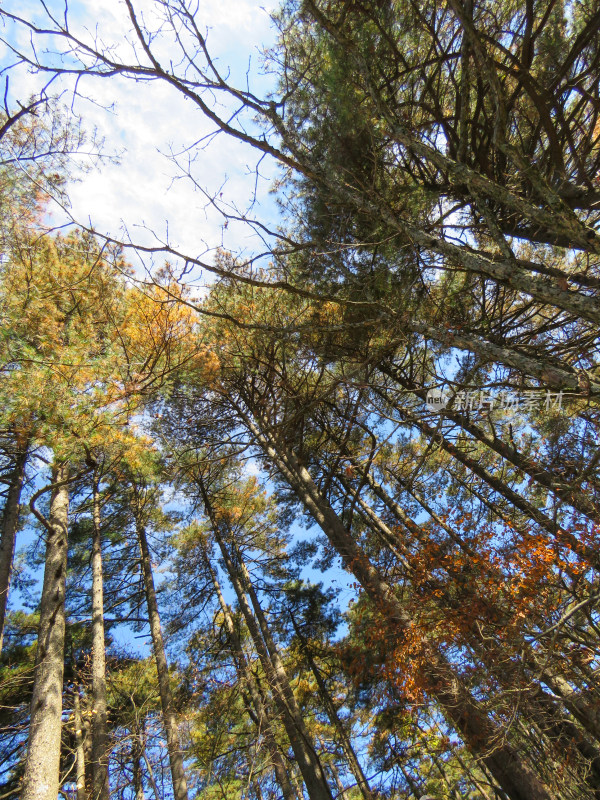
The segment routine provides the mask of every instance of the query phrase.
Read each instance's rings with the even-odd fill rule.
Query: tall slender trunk
[[[144,748],[140,731],[137,728],[132,734],[133,739],[131,751],[132,757],[132,763],[133,781],[135,800],[144,800],[142,761]]]
[[[225,621],[235,660],[239,670],[241,680],[248,690],[256,715],[257,726],[263,736],[272,761],[276,779],[282,791],[284,800],[298,800],[298,796],[291,783],[283,757],[275,739],[267,712],[260,692],[249,666],[233,621],[230,609],[224,598],[216,575],[207,556],[205,560]]]
[[[333,797],[314,746],[306,728],[283,664],[271,636],[263,613],[257,598],[246,578],[245,565],[234,564],[227,546],[220,531],[220,526],[206,494],[203,492],[205,505],[213,527],[213,533],[221,551],[227,572],[238,599],[243,616],[274,694],[275,701],[281,713],[285,729],[311,800],[332,800]],[[254,613],[249,603],[247,594],[250,596]]]
[[[25,473],[25,467],[28,455],[28,449],[25,445],[16,455],[14,466],[11,476],[2,516],[0,540],[0,654],[2,650],[5,621],[13,562],[17,527],[19,515],[20,499]]]
[[[150,783],[155,800],[161,800],[162,795],[157,786],[152,765],[147,755],[145,747],[143,753],[143,759],[146,766],[147,776],[149,783]]]
[[[430,691],[472,752],[480,756],[511,800],[552,800],[549,790],[526,764],[464,686],[446,659],[432,647],[427,652],[428,662],[424,669],[424,675],[430,687]],[[268,433],[263,433],[249,416],[244,414],[246,423],[266,454],[274,463],[290,487],[329,539],[342,559],[346,568],[352,572],[361,586],[379,609],[402,630],[409,627],[411,621],[391,589],[384,581],[319,490],[306,469],[286,444]]]
[[[179,738],[172,694],[170,686],[169,670],[165,652],[150,556],[146,533],[141,521],[136,518],[136,529],[141,555],[141,561],[150,627],[155,661],[157,672],[163,719],[167,741],[167,746],[175,800],[187,800],[188,796],[187,785]]]
[[[81,707],[79,691],[79,687],[75,686],[73,690],[73,703],[75,732],[76,766],[76,782],[77,800],[87,800],[85,781],[85,753],[83,741],[83,736]]]
[[[108,739],[106,681],[103,579],[102,554],[101,519],[100,501],[98,481],[94,475],[93,486],[92,572],[92,710],[93,714],[92,741],[92,764],[93,800],[110,800],[108,761]]]
[[[22,800],[56,800],[59,789],[59,768],[60,764],[62,697],[64,665],[65,621],[65,595],[66,581],[69,492],[67,486],[69,471],[68,464],[54,466],[52,473],[52,483],[56,485],[52,493],[49,519],[45,524],[47,531],[46,557],[40,611],[40,623],[38,637],[34,683],[31,704],[29,736],[22,795]]]
[[[314,660],[308,644],[302,635],[292,615],[292,622],[301,644],[302,650],[317,683],[318,691],[330,721],[337,734],[349,768],[355,779],[360,792],[365,800],[373,800],[373,795],[370,786],[358,759],[350,738],[337,712],[334,702],[317,665]]]

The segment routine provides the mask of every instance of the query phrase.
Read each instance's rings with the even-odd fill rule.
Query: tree
[[[247,718],[218,720],[202,742],[206,748],[225,748],[234,730],[254,748],[249,718],[265,719],[276,778],[291,798],[276,745],[289,741],[311,797],[329,797],[334,785],[342,792],[346,774],[325,751],[340,746],[366,794],[363,768],[299,624],[295,651],[288,621],[269,610],[267,570],[255,568],[250,534],[264,516],[253,493],[227,484],[238,464],[251,455],[274,490],[281,520],[308,519],[324,562],[338,557],[358,589],[348,650],[378,673],[364,691],[378,699],[378,734],[370,742],[397,791],[494,794],[514,799],[594,797],[598,788],[596,579],[600,496],[598,477],[598,209],[598,10],[590,3],[417,2],[384,3],[286,2],[275,17],[280,39],[268,59],[280,82],[268,98],[231,84],[208,49],[197,11],[184,2],[160,3],[160,19],[126,4],[137,49],[131,61],[43,9],[44,25],[3,8],[4,20],[31,35],[32,48],[13,49],[22,62],[41,72],[165,81],[217,126],[283,168],[278,186],[283,228],[246,218],[264,237],[267,252],[243,257],[220,250],[210,264],[166,246],[139,250],[184,260],[183,274],[202,266],[220,277],[204,301],[194,301],[171,263],[144,285],[134,313],[129,284],[120,284],[123,303],[103,354],[83,376],[78,403],[31,368],[37,394],[51,400],[52,414],[41,421],[19,378],[42,354],[61,372],[54,330],[39,344],[13,308],[17,336],[6,345],[9,369],[1,405],[7,420],[15,419],[9,388],[29,413],[33,433],[75,468],[109,430],[120,430],[142,394],[149,400],[142,420],[167,466],[151,481],[154,498],[175,474],[193,516],[202,505],[248,633],[227,606],[203,531],[196,594],[213,584],[237,679],[209,697],[208,709],[247,709]],[[183,766],[145,525],[138,530],[174,786]],[[258,796],[269,783],[254,776],[252,758],[211,751],[221,783],[207,781],[206,792],[243,793],[233,765],[242,763],[250,792]],[[292,677],[301,653],[322,699],[304,707]],[[137,726],[129,753],[136,794],[140,792],[144,732]],[[96,387],[112,385],[107,396],[119,413],[99,415]],[[431,388],[446,390],[446,408],[436,415],[425,401]],[[51,30],[61,58],[35,44]],[[348,686],[360,671],[352,659],[341,668]],[[514,417],[508,397],[520,393],[529,399]],[[89,358],[88,340],[80,329],[77,354]],[[34,287],[45,286],[43,278],[18,270]],[[93,305],[100,295],[94,283],[86,288]],[[39,315],[52,317],[51,303],[39,304]],[[144,477],[141,461],[127,474]]]

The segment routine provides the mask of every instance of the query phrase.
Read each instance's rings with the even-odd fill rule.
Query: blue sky
[[[160,82],[142,83],[118,77],[108,79],[86,78],[78,83],[78,96],[72,101],[73,79],[68,77],[52,84],[55,92],[65,91],[64,98],[82,118],[87,131],[95,129],[105,140],[104,152],[118,157],[118,163],[105,163],[101,169],[94,169],[70,187],[71,216],[83,224],[93,223],[97,230],[118,238],[125,228],[130,239],[145,245],[167,240],[187,254],[210,260],[210,251],[219,246],[248,253],[260,246],[247,227],[231,223],[224,229],[224,219],[209,206],[199,186],[211,195],[221,195],[222,204],[244,209],[249,205],[255,186],[256,151],[224,135],[216,136],[190,151],[186,150],[214,131],[211,123],[175,90]],[[275,40],[270,15],[276,4],[249,0],[201,0],[198,18],[219,68],[242,86],[249,80],[254,90],[267,94],[272,80],[261,71],[261,51]],[[69,4],[71,30],[84,41],[100,40],[125,57],[132,54],[126,42],[132,38],[131,24],[122,0],[101,0],[97,2],[76,1]],[[273,164],[262,161],[258,192],[262,208],[254,210],[263,218],[275,215],[274,201],[267,191],[276,172]],[[13,100],[25,98],[39,86],[41,79],[22,68],[10,72],[10,87]],[[48,25],[39,0],[4,0],[3,8]],[[5,27],[0,35],[19,48],[29,50],[29,34],[17,28]],[[152,20],[152,9],[161,5],[144,0],[133,3],[145,19]],[[47,36],[35,43],[39,53],[61,45],[57,40]],[[5,44],[0,47],[0,62],[4,67],[15,59]],[[57,225],[67,219],[63,211],[54,207],[51,220]],[[64,4],[51,2],[48,7],[61,18]],[[191,170],[195,183],[185,177],[189,156],[195,157]],[[78,160],[79,166],[89,166],[90,159],[83,154]],[[177,153],[179,165],[171,157]]]
[[[84,79],[77,85],[77,96],[73,99],[73,78],[56,80],[53,87],[82,119],[85,128],[105,139],[104,152],[117,158],[99,167],[84,153],[74,163],[74,181],[69,188],[70,206],[68,213],[51,203],[48,221],[56,226],[71,219],[120,239],[124,234],[140,244],[155,244],[158,237],[186,253],[210,261],[214,248],[222,246],[246,254],[263,249],[248,227],[231,223],[225,228],[223,218],[208,205],[201,189],[219,198],[223,205],[244,210],[251,202],[257,187],[259,203],[252,213],[271,222],[277,217],[274,199],[268,192],[276,172],[274,163],[264,160],[260,166],[262,178],[257,184],[254,171],[258,158],[256,151],[224,135],[208,138],[214,127],[176,91],[160,82],[141,83],[123,78]],[[249,0],[201,0],[199,15],[211,51],[219,68],[241,87],[248,81],[256,93],[267,94],[274,80],[261,71],[261,52],[274,41],[275,33],[269,15],[277,5]],[[118,0],[78,1],[69,4],[71,30],[85,42],[97,38],[124,55],[131,49],[126,43],[132,29],[124,3]],[[23,67],[10,70],[11,104],[30,96],[40,85],[40,78]],[[5,0],[3,8],[49,27],[39,0]],[[340,601],[343,608],[354,593],[349,587],[350,577],[337,566],[328,571],[324,582],[342,590]],[[31,46],[26,31],[5,26],[0,35],[17,48],[27,52]],[[48,36],[35,44],[39,54],[61,46],[60,42]],[[6,68],[15,59],[6,45],[0,45],[0,64]],[[133,2],[150,22],[155,2]],[[20,549],[30,544],[36,534],[26,529],[20,536]],[[307,565],[303,575],[317,582],[325,577]],[[308,533],[296,524],[293,538],[313,538],[315,530]],[[64,4],[50,2],[47,7],[61,18]],[[124,641],[133,646],[130,635],[124,632]],[[16,592],[11,607],[20,607]],[[188,164],[193,178],[185,177]],[[145,651],[143,638],[136,642]],[[210,283],[210,274],[200,278]],[[143,266],[132,258],[139,271]]]

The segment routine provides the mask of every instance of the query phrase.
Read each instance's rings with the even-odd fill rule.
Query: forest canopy
[[[123,1],[127,28],[104,33],[81,22],[82,5],[5,3],[0,10],[6,89],[0,120],[0,472],[0,799],[153,800],[377,800],[578,800],[600,798],[600,445],[600,292],[600,11],[591,0],[502,0],[285,0],[272,14],[273,41],[262,52],[260,73],[241,80],[212,47],[203,5],[181,0]],[[120,238],[85,218],[54,225],[53,208],[69,214],[69,194],[82,153],[100,170],[110,149],[75,113],[83,94],[100,108],[116,81],[174,94],[222,141],[238,143],[256,164],[255,197],[249,205],[203,184],[196,170],[210,167],[203,137],[170,160],[223,219],[219,235],[192,251],[157,233],[150,245],[129,228]],[[37,81],[35,92],[13,98],[10,81],[25,73]],[[264,162],[277,209],[258,202]],[[253,245],[226,236],[230,222]]]

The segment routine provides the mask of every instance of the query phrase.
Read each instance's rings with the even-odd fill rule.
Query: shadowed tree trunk
[[[69,468],[66,464],[55,465],[52,472],[53,490],[51,500],[49,521],[45,520],[33,505],[36,495],[32,499],[32,508],[47,530],[46,557],[40,611],[40,617],[34,683],[31,704],[29,736],[22,795],[22,800],[56,800],[59,789],[59,768],[60,764],[62,697],[64,668],[65,618],[65,589],[66,583],[69,494],[68,488]]]
[[[0,654],[2,649],[5,620],[14,554],[16,534],[18,523],[20,498],[23,484],[28,453],[28,449],[25,445],[17,454],[12,472],[2,515],[0,542]]]

